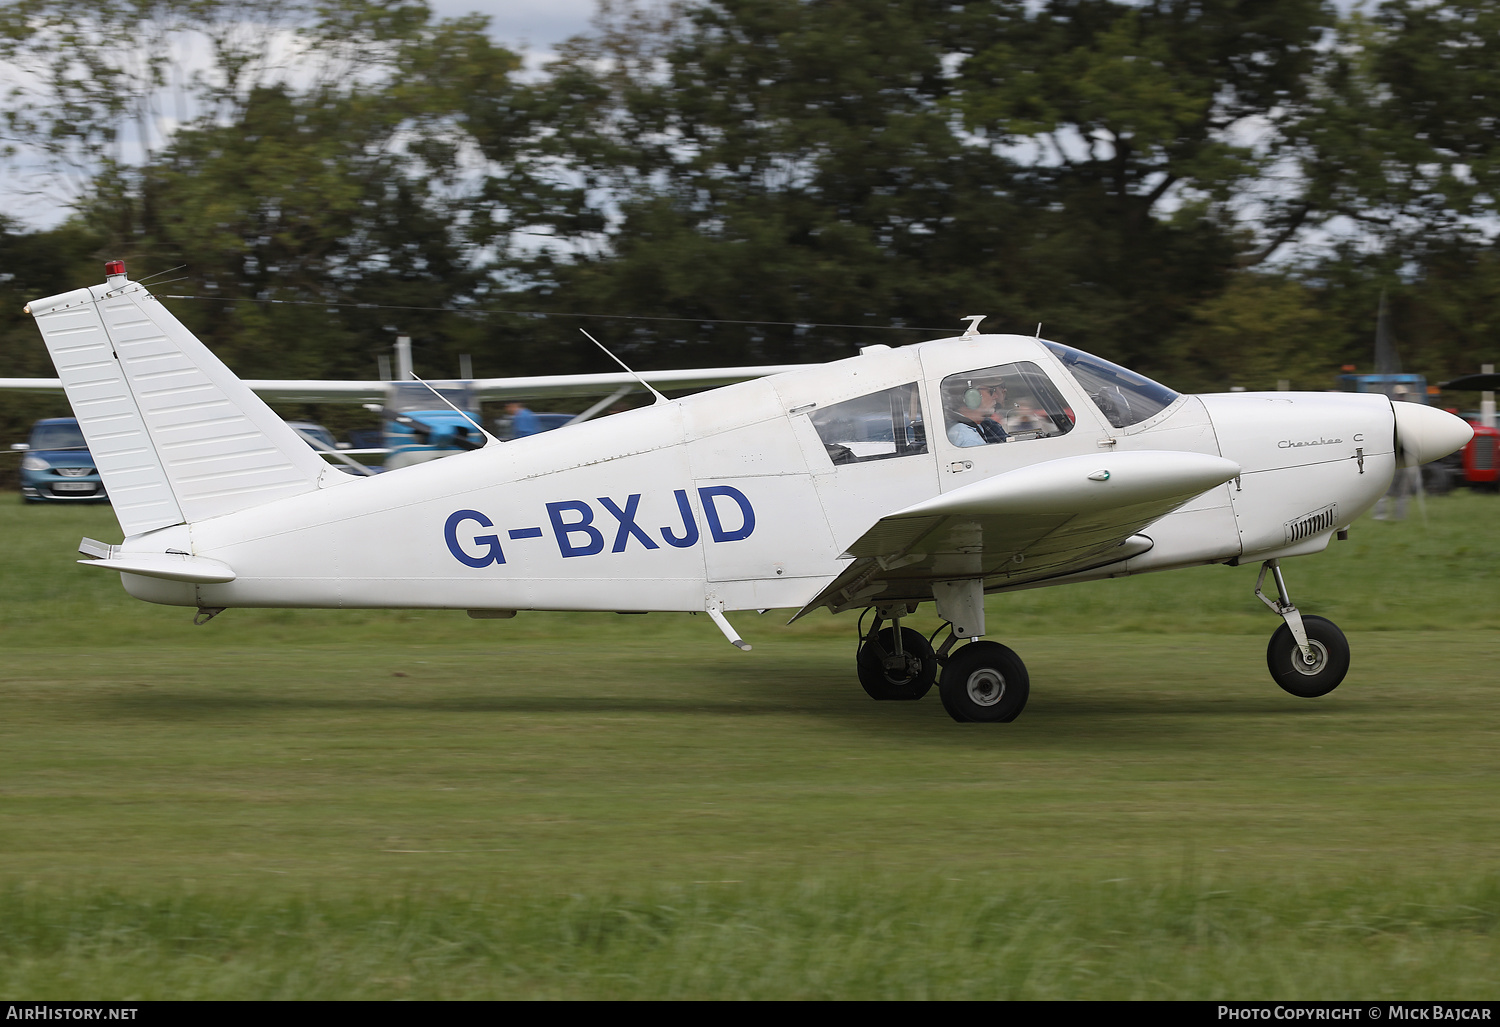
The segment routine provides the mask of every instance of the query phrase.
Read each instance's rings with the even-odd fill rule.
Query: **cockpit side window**
[[[940,385],[945,417],[945,428],[948,439],[955,446],[966,447],[1060,436],[1072,430],[1074,423],[1073,414],[1044,371],[1031,361],[989,367],[948,376]]]
[[[927,446],[917,383],[911,383],[811,411],[810,418],[834,464],[847,464],[927,453]]]
[[[1111,362],[1077,349],[1054,342],[1044,342],[1048,349],[1061,360],[1079,384],[1114,427],[1126,427],[1144,421],[1167,407],[1179,397],[1178,393],[1145,377]]]

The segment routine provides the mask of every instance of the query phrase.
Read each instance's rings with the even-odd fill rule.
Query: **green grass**
[[[130,601],[113,576],[71,563],[79,536],[119,539],[107,508],[0,508],[0,994],[21,998],[755,997],[1496,998],[1500,951],[1500,690],[1500,497],[1464,493],[1429,501],[1430,523],[1358,523],[1350,541],[1285,568],[1298,605],[1340,622],[1355,649],[1349,681],[1323,700],[1292,699],[1265,672],[1264,643],[1278,622],[1251,595],[1256,568],[1210,568],[1021,593],[991,600],[991,633],[1019,650],[1033,673],[1032,705],[1013,725],[954,725],[936,703],[871,703],[853,681],[853,618],[734,615],[753,652],[734,651],[704,617],[523,614],[510,622],[472,622],[459,613],[230,611],[197,628],[189,611]]]

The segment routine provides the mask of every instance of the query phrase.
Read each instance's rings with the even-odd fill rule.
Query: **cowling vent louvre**
[[[1337,513],[1337,504],[1330,504],[1322,509],[1287,522],[1285,526],[1285,542],[1291,544],[1333,529],[1336,525]]]

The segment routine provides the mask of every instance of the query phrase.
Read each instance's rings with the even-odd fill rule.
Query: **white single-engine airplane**
[[[121,546],[83,540],[84,564],[118,572],[128,594],[151,602],[197,608],[199,624],[229,607],[444,608],[504,619],[520,610],[705,611],[733,644],[746,649],[724,612],[781,608],[874,611],[856,660],[860,682],[874,699],[919,700],[937,680],[943,705],[956,721],[1011,722],[1030,695],[1021,658],[986,635],[985,594],[1212,563],[1263,562],[1255,593],[1283,620],[1267,648],[1271,675],[1290,694],[1311,697],[1332,691],[1348,671],[1349,645],[1332,622],[1297,612],[1281,576],[1280,559],[1319,552],[1387,491],[1398,460],[1426,463],[1466,444],[1471,427],[1441,410],[1370,395],[1297,393],[1184,395],[1074,348],[1025,336],[979,334],[976,316],[963,336],[894,348],[874,344],[852,358],[794,369],[546,433],[367,478],[331,468],[116,261],[102,284],[29,304],[110,495],[125,538]],[[900,621],[930,600],[950,630],[938,647]],[[1260,591],[1270,571],[1276,598]]]

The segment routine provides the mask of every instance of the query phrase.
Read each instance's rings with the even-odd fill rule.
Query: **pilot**
[[[949,426],[947,431],[950,442],[958,447],[971,447],[1006,441],[1007,434],[1004,428],[992,418],[1005,399],[1006,391],[1003,384],[996,384],[976,386],[971,381],[965,383],[963,389],[953,393],[947,404]]]

